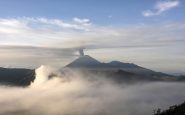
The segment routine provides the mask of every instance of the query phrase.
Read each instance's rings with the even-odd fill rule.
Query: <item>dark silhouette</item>
[[[26,86],[30,85],[30,83],[34,81],[35,77],[35,70],[28,69],[14,68],[0,68],[0,84],[5,85],[21,86]]]
[[[162,111],[160,110],[162,109],[157,109],[154,113],[154,115],[185,115],[185,102],[179,105],[170,106],[169,109]]]

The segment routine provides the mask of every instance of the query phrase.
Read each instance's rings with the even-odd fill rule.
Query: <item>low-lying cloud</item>
[[[43,63],[47,65],[56,65],[60,66],[69,63],[69,60],[71,60],[78,55],[76,54],[77,49],[71,48],[56,48],[40,47],[22,46],[0,46],[0,52],[1,56],[0,58],[1,62],[1,66],[8,67],[20,67],[35,68],[39,67]],[[51,60],[52,58],[52,62]]]
[[[58,77],[48,80],[48,76],[50,73],[55,71],[55,69],[44,66],[42,66],[36,70],[37,76],[36,80],[30,87],[26,88],[17,88],[1,86],[0,91],[2,92],[0,98],[0,114],[7,115],[13,114],[16,115],[26,114],[27,115],[38,115],[42,114],[47,115],[107,115],[152,115],[154,109],[161,108],[166,108],[171,105],[176,104],[182,103],[185,99],[185,90],[184,92],[185,84],[183,83],[169,83],[157,82],[131,85],[127,86],[123,84],[124,85],[119,85],[105,79],[102,79],[101,76],[97,76],[96,79],[92,80],[87,79],[86,77],[77,72],[71,71],[70,74],[62,75],[64,76],[58,74]]]

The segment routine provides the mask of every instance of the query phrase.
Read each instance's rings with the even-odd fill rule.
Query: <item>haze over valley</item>
[[[185,25],[184,21],[185,1],[181,0],[150,0],[135,1],[131,0],[117,1],[96,0],[90,1],[80,0],[76,1],[72,0],[58,0],[54,1],[44,0],[32,0],[28,1],[20,0],[2,0],[0,4],[0,107],[0,115],[185,115],[184,105],[185,97],[185,47]]]

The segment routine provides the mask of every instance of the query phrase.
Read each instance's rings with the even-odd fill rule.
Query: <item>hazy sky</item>
[[[0,5],[0,66],[17,67],[39,67],[41,64],[64,65],[68,63],[77,57],[77,54],[75,48],[82,47],[86,48],[86,53],[104,62],[107,62],[113,60],[119,60],[125,62],[135,63],[142,66],[159,71],[171,73],[185,73],[185,20],[185,1],[181,0],[102,0],[42,0],[1,0]]]

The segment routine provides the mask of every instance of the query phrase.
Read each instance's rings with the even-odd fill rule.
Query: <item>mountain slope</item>
[[[114,68],[120,69],[126,71],[141,75],[150,76],[172,76],[161,72],[156,72],[152,70],[142,67],[132,63],[125,63],[117,61],[113,61],[109,63],[108,64]]]
[[[120,68],[138,68],[140,66],[130,63],[125,63],[118,61],[110,61],[112,62],[108,63],[109,65]]]
[[[0,84],[11,85],[22,86],[26,86],[30,85],[30,84],[35,78],[35,70],[28,69],[16,68],[0,68]]]
[[[102,76],[107,77],[111,79],[113,79],[119,82],[123,82],[138,81],[180,81],[180,80],[184,81],[184,79],[170,75],[160,72],[156,72],[152,70],[142,67],[132,63],[125,63],[117,61],[113,61],[108,63],[102,63],[95,59],[87,55],[83,56],[81,56],[69,64],[64,67],[77,70],[75,69],[82,71],[83,74],[85,74],[85,76],[88,76],[88,72],[97,76]]]
[[[77,59],[70,63],[71,64],[66,65],[66,67],[75,68],[96,68],[101,67],[105,67],[107,66],[97,60],[87,55],[83,55],[85,56],[81,56]]]
[[[129,72],[140,75],[149,76],[172,76],[164,73],[158,72],[156,72],[151,70],[137,65],[132,63],[125,63],[117,61],[113,61],[108,63],[102,63],[95,59],[87,55],[83,56],[81,56],[69,64],[64,67],[73,68],[83,69],[87,69],[91,70],[89,69],[105,70],[122,70],[128,72]]]

